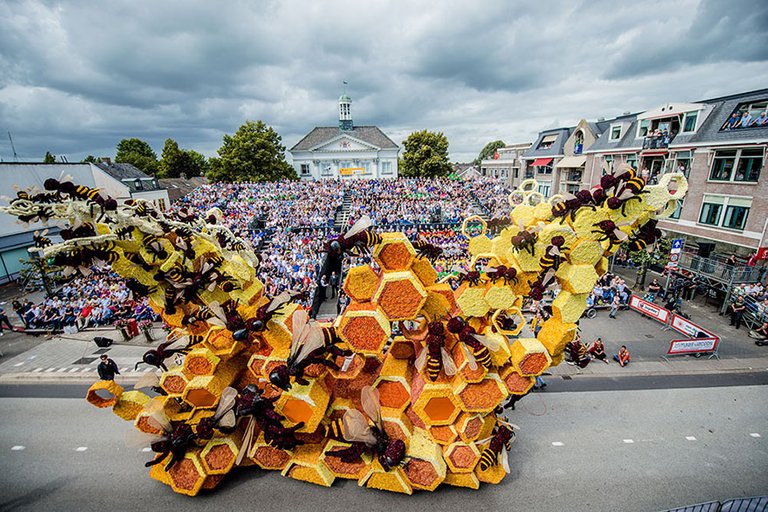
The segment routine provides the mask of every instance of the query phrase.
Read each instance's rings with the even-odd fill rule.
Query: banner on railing
[[[673,329],[692,338],[700,339],[709,338],[718,338],[718,336],[694,323],[676,314],[673,314],[671,319],[670,326]]]
[[[630,299],[630,308],[635,310],[660,322],[665,324],[669,321],[670,315],[670,311],[651,302],[645,300],[636,295],[632,295]]]
[[[666,355],[676,355],[702,353],[714,352],[716,350],[719,340],[718,338],[714,337],[710,338],[703,338],[680,340],[672,340]]]

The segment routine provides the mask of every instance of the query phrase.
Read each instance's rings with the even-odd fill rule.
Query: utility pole
[[[12,149],[13,154],[14,158],[14,161],[18,162],[18,157],[12,138],[10,131],[8,131],[8,135]]]

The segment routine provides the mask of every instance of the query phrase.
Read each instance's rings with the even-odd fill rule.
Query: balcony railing
[[[534,175],[533,171],[530,170],[526,170],[524,178],[527,179],[533,178],[534,176]]]
[[[651,149],[663,149],[667,148],[674,138],[674,135],[654,135],[644,137],[642,149],[646,150]]]
[[[704,258],[688,253],[683,253],[680,258],[679,266],[694,272],[698,272],[712,278],[725,282],[730,282],[734,284],[755,282],[760,281],[764,273],[761,268],[742,265],[728,265],[714,259]]]
[[[582,176],[582,171],[569,171],[566,176],[566,181],[571,182],[581,182]]]

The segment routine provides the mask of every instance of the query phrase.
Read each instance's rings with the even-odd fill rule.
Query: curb
[[[0,376],[0,385],[15,384],[36,384],[40,383],[51,384],[89,384],[99,380],[97,373],[81,374],[65,374],[56,375],[25,372],[23,373],[13,373]],[[136,375],[119,376],[116,380],[121,386],[136,384],[143,374]]]

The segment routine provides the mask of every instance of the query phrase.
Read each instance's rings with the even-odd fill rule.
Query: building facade
[[[560,169],[554,166],[564,157],[565,143],[573,132],[573,128],[557,128],[540,132],[536,140],[523,154],[522,159],[525,165],[521,170],[523,174],[522,179],[535,178],[538,183],[540,193],[547,197],[559,193]]]
[[[142,199],[152,202],[159,208],[165,210],[170,204],[167,192],[158,182],[156,178],[147,175],[130,164],[123,164],[105,162],[97,164],[85,163],[58,163],[54,164],[32,163],[0,163],[0,189],[8,196],[15,196],[14,188],[26,189],[34,186],[43,191],[45,180],[49,178],[59,179],[63,174],[72,176],[73,182],[93,188],[98,188],[121,203],[129,199]],[[49,226],[45,228],[39,223],[24,226],[7,214],[0,213],[0,284],[15,278],[22,266],[19,259],[29,260],[27,248],[33,245],[32,237],[36,230],[49,229],[49,237],[56,241],[56,234],[59,230],[59,226]]]
[[[531,147],[531,142],[508,145],[498,149],[492,158],[481,160],[479,171],[480,176],[487,177],[491,177],[500,179],[510,186],[515,186],[522,181],[521,177],[524,173],[524,162],[522,158],[525,151]]]
[[[339,127],[316,127],[290,149],[294,168],[301,179],[365,179],[398,178],[398,164],[399,146],[395,143],[376,126],[355,126],[352,118],[350,97],[345,94],[339,98]]]

